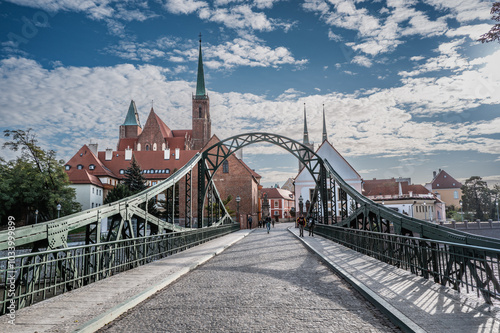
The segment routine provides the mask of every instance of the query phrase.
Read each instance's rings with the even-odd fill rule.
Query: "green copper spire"
[[[206,95],[204,78],[203,65],[202,59],[201,40],[201,32],[199,36],[200,37],[199,42],[199,54],[198,69],[197,80],[196,93],[195,97],[205,97]]]
[[[328,139],[326,127],[325,115],[324,104],[323,105],[323,129],[322,142],[327,141]]]
[[[308,132],[307,127],[306,111],[305,102],[304,105],[304,131],[303,140],[303,144],[309,144]]]
[[[135,103],[132,99],[131,101],[126,118],[124,124],[123,122],[123,126],[130,125],[135,125],[141,127],[137,110]]]

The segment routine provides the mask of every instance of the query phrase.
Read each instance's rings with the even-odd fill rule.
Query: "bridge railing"
[[[25,254],[0,258],[0,315],[9,312],[11,303],[18,309],[65,292],[103,279],[116,274],[157,260],[232,232],[239,230],[239,224],[233,223],[209,228],[194,229],[190,231],[167,233],[121,240]]]
[[[385,233],[333,226],[318,225],[315,231],[316,233],[366,255],[373,257],[381,261],[411,272],[416,275],[421,276],[427,279],[432,279],[437,283],[450,286],[457,291],[473,292],[484,298],[486,302],[491,304],[493,299],[500,300],[500,250],[470,245]]]

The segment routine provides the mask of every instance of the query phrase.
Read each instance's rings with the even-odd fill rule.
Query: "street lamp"
[[[497,199],[496,203],[497,217],[497,221],[500,222],[499,214],[498,199]]]
[[[58,219],[60,216],[61,205],[59,203],[56,208],[58,213]]]
[[[427,219],[427,215],[426,202],[423,203],[424,207],[424,216],[425,216],[424,220],[426,221]]]
[[[240,221],[239,205],[240,204],[241,198],[239,195],[236,197],[237,209],[237,214],[238,224]]]
[[[307,200],[305,204],[306,208],[306,214],[308,214],[310,209],[310,200]]]
[[[299,210],[301,216],[303,213],[303,199],[302,195],[300,195],[299,200]]]
[[[463,222],[463,212],[462,205],[462,201],[461,200],[459,201],[461,212],[461,222]]]
[[[36,210],[35,211],[35,224],[37,224],[38,213],[39,213],[38,209]]]

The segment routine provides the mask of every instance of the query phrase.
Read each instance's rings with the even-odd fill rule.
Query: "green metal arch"
[[[208,188],[212,181],[215,173],[227,158],[238,150],[251,144],[266,142],[276,145],[284,149],[296,157],[312,175],[317,187],[321,191],[323,195],[326,193],[326,170],[322,158],[318,156],[315,152],[303,144],[284,136],[270,133],[258,133],[246,133],[227,138],[209,147],[202,152],[202,157],[199,163],[198,176],[198,215],[199,221],[203,219],[203,209]]]

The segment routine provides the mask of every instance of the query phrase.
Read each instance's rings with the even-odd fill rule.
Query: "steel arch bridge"
[[[123,268],[143,264],[194,245],[221,234],[239,229],[226,209],[214,184],[214,175],[225,160],[238,150],[251,144],[266,143],[281,147],[296,157],[312,175],[316,185],[308,214],[318,220],[317,232],[351,247],[403,267],[403,259],[416,263],[410,265],[415,272],[443,284],[448,284],[459,290],[463,286],[480,291],[488,303],[493,298],[500,299],[500,241],[459,231],[398,213],[365,197],[345,182],[327,160],[322,158],[303,144],[281,135],[266,133],[246,133],[227,138],[198,153],[185,165],[165,180],[139,193],[116,202],[50,221],[0,232],[0,250],[10,251],[14,244],[17,249],[24,248],[32,252],[15,256],[16,294],[21,306],[35,302],[34,291],[49,280],[57,284],[63,291],[104,278],[119,271]],[[0,260],[0,314],[4,313],[7,300],[6,285],[9,260],[7,256]],[[68,246],[68,233],[83,227],[86,231],[86,245],[74,248]],[[165,218],[161,219],[151,214],[150,199],[165,194]],[[109,233],[106,238],[101,237],[101,221],[104,217],[111,220]],[[183,226],[176,222],[183,215]],[[446,254],[440,251],[448,248]],[[47,266],[52,267],[48,274]]]

